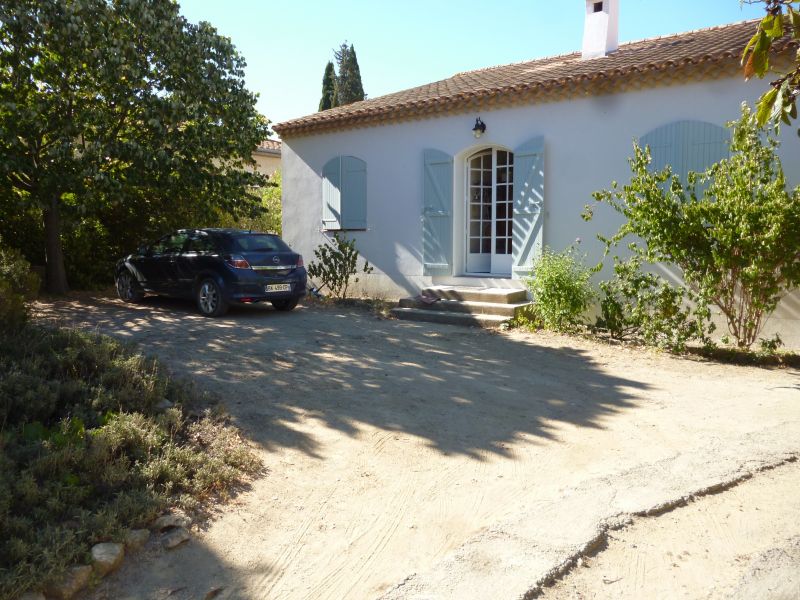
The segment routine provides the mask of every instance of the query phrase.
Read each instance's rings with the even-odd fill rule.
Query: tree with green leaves
[[[318,111],[323,111],[338,106],[338,98],[336,92],[336,75],[333,62],[328,60],[322,80],[322,93]]]
[[[360,71],[355,50],[353,44],[349,45],[345,42],[334,53],[338,66],[338,72],[336,90],[338,101],[338,105],[342,106],[366,99],[361,79]]]
[[[771,51],[778,42],[785,39],[800,42],[800,0],[739,0],[747,4],[764,3],[767,15],[759,22],[757,30],[743,51],[742,60],[745,77],[748,79],[755,75],[762,78],[769,74],[774,74],[770,60]],[[789,123],[797,117],[797,99],[800,94],[800,51],[795,56],[791,68],[787,71],[778,73],[778,77],[770,83],[770,89],[761,96],[757,105],[757,117],[759,125],[763,126],[769,121]]]
[[[614,236],[604,239],[608,250],[630,236],[636,239],[628,245],[638,262],[674,265],[682,271],[684,280],[699,300],[717,306],[727,321],[728,329],[740,348],[749,348],[756,340],[766,319],[785,295],[800,284],[800,187],[788,191],[780,161],[775,152],[778,142],[758,126],[757,119],[745,103],[740,120],[728,124],[732,129],[731,154],[702,173],[689,173],[685,184],[668,166],[660,172],[651,172],[649,149],[634,145],[634,157],[630,160],[632,179],[620,189],[614,182],[611,189],[594,193],[595,200],[609,205],[627,219]],[[583,218],[591,219],[593,209],[588,206]]]
[[[0,195],[13,200],[0,205],[40,209],[44,221],[47,290],[59,294],[68,290],[62,241],[62,228],[93,214],[134,213],[136,226],[147,232],[149,220],[169,212],[212,215],[217,209],[246,213],[261,203],[251,189],[264,183],[264,176],[250,170],[252,149],[269,134],[268,121],[255,110],[256,96],[244,88],[244,61],[228,38],[219,35],[209,23],[192,24],[182,17],[174,0],[140,0],[132,3],[113,0],[5,0],[0,8],[0,173]]]
[[[282,235],[282,180],[281,171],[277,170],[270,176],[267,184],[258,190],[254,190],[261,197],[261,212],[254,216],[237,217],[229,215],[221,215],[212,223],[217,227],[225,227],[247,229],[255,231],[276,233],[278,235]]]

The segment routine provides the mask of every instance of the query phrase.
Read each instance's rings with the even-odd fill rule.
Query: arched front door
[[[471,273],[484,273],[496,275],[511,275],[512,261],[513,191],[513,153],[502,149],[490,148],[478,152],[467,158],[467,191],[466,272]]]

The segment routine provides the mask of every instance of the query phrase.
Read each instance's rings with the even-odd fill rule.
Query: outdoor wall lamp
[[[472,130],[475,138],[480,138],[486,130],[486,126],[479,116],[475,122],[475,124]]]

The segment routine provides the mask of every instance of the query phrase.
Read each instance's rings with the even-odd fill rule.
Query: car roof
[[[272,232],[264,232],[256,230],[229,228],[187,228],[176,230],[179,233],[201,232],[216,235],[232,236],[247,235],[268,235],[278,237],[278,235]]]
[[[269,232],[264,232],[256,230],[228,228],[203,228],[199,230],[201,231],[214,234],[231,235],[248,235],[252,234],[277,236],[276,234]]]

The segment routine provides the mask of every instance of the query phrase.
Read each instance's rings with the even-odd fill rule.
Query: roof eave
[[[311,121],[288,121],[272,127],[283,139],[317,133],[430,118],[447,114],[458,114],[478,109],[487,110],[503,108],[523,102],[550,102],[580,96],[606,94],[633,88],[669,86],[676,79],[685,80],[686,75],[702,73],[702,79],[711,79],[729,76],[740,69],[737,56],[727,52],[720,56],[711,56],[681,61],[668,61],[606,72],[601,71],[591,76],[564,77],[533,84],[516,84],[497,89],[469,92],[423,101],[412,101],[389,107],[353,112],[342,115],[321,116]],[[708,69],[721,65],[725,66],[722,71]],[[665,70],[670,74],[669,81],[664,81]],[[631,76],[635,76],[638,81],[630,82]]]
[[[257,147],[254,152],[255,154],[271,156],[276,156],[281,157],[281,151],[273,149],[268,149]]]
[[[318,114],[311,118],[305,117],[278,124],[272,127],[283,139],[342,130],[385,125],[400,122],[426,119],[446,115],[503,108],[523,103],[543,103],[593,95],[601,95],[645,88],[664,87],[689,80],[700,81],[719,79],[742,74],[739,51],[727,50],[713,54],[665,60],[660,62],[598,71],[590,75],[557,78],[534,84],[516,84],[498,88],[466,92],[423,100],[409,101],[386,107],[366,108],[341,114]],[[797,48],[797,42],[787,42],[775,48],[773,62],[779,64],[790,60],[790,50]]]

